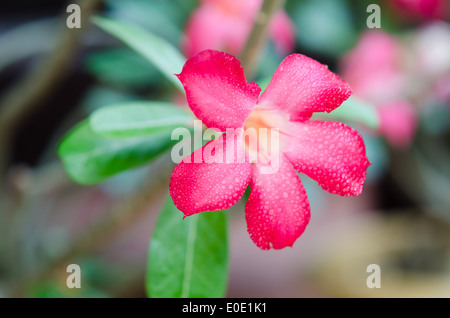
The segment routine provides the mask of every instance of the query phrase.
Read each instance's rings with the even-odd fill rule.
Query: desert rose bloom
[[[184,53],[187,57],[193,56],[202,50],[213,49],[225,51],[234,55],[238,55],[242,50],[250,33],[255,19],[262,4],[262,0],[202,0],[200,5],[193,13],[188,21],[182,46]],[[286,55],[294,50],[295,40],[295,28],[285,11],[280,10],[275,14],[270,23],[269,28],[270,35],[274,42],[277,49],[281,54]]]
[[[408,86],[408,77],[402,65],[402,47],[395,38],[382,31],[368,31],[362,35],[356,47],[344,56],[341,61],[341,77],[350,84],[357,96],[372,103],[376,106],[380,116],[380,133],[387,139],[392,146],[400,148],[408,147],[415,135],[417,122],[416,112],[413,106],[405,97]]]
[[[262,249],[279,249],[292,245],[304,231],[310,219],[310,209],[308,199],[297,172],[303,173],[317,181],[322,188],[332,193],[344,196],[355,196],[361,194],[366,176],[366,169],[370,164],[366,156],[364,142],[358,132],[340,122],[309,120],[313,112],[331,112],[352,94],[350,86],[320,63],[303,55],[293,54],[284,59],[275,72],[271,81],[264,93],[260,96],[260,87],[255,83],[248,83],[245,78],[244,71],[237,59],[228,53],[206,50],[189,59],[178,76],[185,89],[188,103],[192,111],[206,126],[224,133],[184,158],[175,168],[170,179],[170,193],[175,205],[183,212],[185,217],[201,212],[228,209],[238,201],[250,185],[251,193],[245,207],[248,231],[253,242]],[[263,142],[253,149],[241,132],[251,128],[279,129],[279,140],[263,140],[279,145],[278,170],[271,174],[263,172],[268,163],[263,160],[252,162],[245,159],[255,150],[262,159],[266,154]],[[207,160],[212,154],[222,160],[211,162]]]

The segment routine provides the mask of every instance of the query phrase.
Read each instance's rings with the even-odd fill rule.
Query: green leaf
[[[134,101],[139,100],[140,96],[115,90],[107,87],[101,86],[92,86],[87,92],[85,97],[80,105],[84,113],[90,114],[96,110],[106,106],[121,103],[130,102]]]
[[[263,94],[264,92],[267,88],[271,80],[271,77],[266,77],[264,78],[263,78],[257,81],[257,83],[260,87],[261,89],[261,93],[259,94]]]
[[[153,133],[145,135],[126,138],[116,138],[103,136],[95,133],[91,128],[88,120],[84,120],[76,126],[63,138],[58,147],[58,154],[62,160],[68,174],[72,180],[78,183],[87,185],[97,183],[119,172],[144,164],[167,150],[178,141],[176,140],[171,140],[171,135],[172,129],[162,129]]]
[[[33,284],[26,292],[25,297],[28,298],[107,298],[112,296],[106,294],[102,291],[90,285],[89,282],[83,282],[82,288],[75,288],[71,289],[67,288],[66,284],[61,282],[61,279],[56,280],[54,279],[48,279],[41,282]]]
[[[345,101],[336,109],[329,113],[318,113],[314,114],[313,118],[322,117],[329,119],[333,119],[341,121],[348,121],[364,125],[369,128],[375,130],[379,130],[380,120],[379,115],[377,110],[375,106],[354,96],[352,96]]]
[[[122,48],[118,49],[111,49],[90,53],[86,60],[86,67],[89,72],[97,77],[102,82],[115,87],[130,89],[140,89],[147,88],[151,85],[161,82],[159,71],[143,57],[132,50],[128,48]]]
[[[110,136],[120,137],[127,136],[125,137],[139,136],[157,132],[163,130],[172,130],[178,127],[185,127],[189,126],[194,118],[192,114],[186,110],[182,108],[172,104],[164,102],[131,102],[112,106],[104,107],[94,112],[90,117],[90,125],[93,131],[100,134]]]
[[[182,0],[160,1],[138,0],[125,1],[121,0],[106,0],[105,3],[108,8],[108,15],[116,19],[123,21],[130,21],[134,24],[139,25],[170,41],[172,43],[179,43],[183,33],[184,25],[188,15],[190,14],[194,7],[198,5],[197,0]]]
[[[183,214],[174,205],[171,197],[169,196],[158,219],[150,244],[149,262],[147,267],[146,288],[149,296],[155,298],[203,298],[210,297],[215,298],[224,297],[226,290],[228,271],[227,215],[224,211],[206,212],[193,215],[183,219]]]
[[[174,74],[180,73],[186,60],[182,54],[171,44],[165,40],[135,25],[128,23],[101,17],[93,17],[93,23],[94,23],[105,31],[121,40],[130,47],[153,63],[180,91],[184,92],[183,86]]]

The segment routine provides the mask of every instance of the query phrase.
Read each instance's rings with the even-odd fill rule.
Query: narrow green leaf
[[[114,87],[129,89],[143,89],[161,82],[161,74],[155,66],[149,63],[146,59],[136,52],[128,48],[110,49],[93,52],[87,56],[85,66],[88,71],[95,76],[102,82]]]
[[[130,47],[153,63],[180,91],[184,92],[183,86],[174,74],[180,73],[186,60],[182,54],[171,44],[165,40],[147,31],[136,25],[102,17],[93,17],[93,23],[94,23],[105,31],[121,40]]]
[[[336,109],[329,113],[318,113],[314,114],[314,118],[323,117],[337,120],[342,121],[348,121],[361,124],[366,126],[371,129],[375,130],[379,129],[380,122],[379,115],[377,111],[375,106],[354,96],[352,96],[345,101]]]
[[[224,211],[204,212],[183,219],[183,214],[174,205],[172,199],[169,195],[160,215],[150,242],[149,260],[147,268],[146,287],[149,296],[155,298],[203,298],[210,297],[215,298],[224,297],[226,290],[228,271],[227,215]]]
[[[163,130],[189,126],[194,118],[192,114],[186,110],[169,103],[163,102],[150,102],[130,102],[101,108],[94,112],[90,117],[90,125],[93,131],[100,134],[118,137],[129,136],[138,136],[146,134],[153,133]]]
[[[62,160],[68,174],[75,182],[88,185],[97,183],[117,173],[143,164],[154,158],[167,150],[178,141],[176,140],[171,140],[171,135],[172,129],[163,129],[153,133],[141,136],[126,138],[116,138],[103,136],[95,133],[91,128],[88,120],[84,120],[72,129],[63,139],[60,143],[58,149],[58,154]]]

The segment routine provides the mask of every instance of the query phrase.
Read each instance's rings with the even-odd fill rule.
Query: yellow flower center
[[[249,155],[251,161],[260,160],[267,162],[272,155],[277,155],[283,144],[281,136],[282,135],[281,128],[286,126],[289,122],[288,115],[282,114],[274,110],[263,108],[255,108],[244,123],[244,133],[243,137],[246,150]]]

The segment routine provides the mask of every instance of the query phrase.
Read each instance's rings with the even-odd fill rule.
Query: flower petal
[[[187,57],[191,57],[200,52],[207,49],[215,49],[237,55],[241,52],[253,24],[252,20],[245,19],[238,15],[231,15],[223,10],[220,4],[221,1],[217,3],[213,2],[204,3],[196,9],[190,17],[187,24],[185,34],[182,45],[183,51]]]
[[[255,83],[249,83],[246,81],[244,71],[237,59],[231,55],[226,53],[210,50],[206,50],[201,52],[187,61],[184,66],[181,74],[177,75],[185,89],[189,105],[194,114],[208,127],[218,129],[223,132],[228,128],[241,128],[249,114],[256,105],[260,91],[260,87]]]
[[[169,187],[170,193],[176,207],[184,213],[185,217],[196,213],[206,211],[223,210],[228,208],[235,204],[242,196],[246,189],[251,177],[251,164],[244,160],[245,151],[243,147],[242,137],[233,136],[227,138],[224,133],[216,140],[210,141],[202,148],[198,149],[176,166],[172,174]],[[231,158],[231,148],[228,140],[233,140],[234,144],[233,148],[234,158],[231,163],[227,163],[227,155]],[[213,154],[214,160],[211,159]],[[239,147],[239,151],[235,150]]]
[[[183,38],[182,47],[183,52],[186,57],[191,57],[204,50],[213,48],[223,50],[223,43],[227,33],[226,28],[222,27],[224,21],[222,12],[215,7],[208,4],[201,6],[194,10],[187,23],[185,33],[185,37]]]
[[[272,79],[267,88],[262,95],[259,103],[260,107],[275,108],[288,113],[292,121],[304,121],[310,118],[313,112],[330,112],[336,108],[351,95],[352,91],[349,85],[338,77],[337,75],[328,70],[327,66],[301,54],[293,54],[284,59],[273,75]]]
[[[299,177],[290,163],[284,158],[282,158],[277,175],[265,174],[261,173],[262,164],[254,164],[251,185],[251,193],[245,208],[248,231],[253,242],[262,249],[266,250],[271,248],[280,249],[288,246],[292,246],[295,241],[304,231],[310,219],[310,208],[306,193]]]
[[[194,10],[187,23],[182,45],[183,51],[187,57],[193,56],[202,50],[213,49],[230,53],[237,56],[242,52],[259,11],[263,1],[259,0],[202,0],[201,5]],[[286,55],[294,51],[295,41],[295,26],[285,11],[280,10],[274,14],[269,26],[269,33],[274,42],[277,49],[280,54]]]
[[[366,178],[366,170],[370,163],[366,157],[364,141],[358,132],[345,124],[338,122],[316,121],[309,121],[304,123],[291,123],[289,130],[290,137],[285,150],[285,155],[298,171],[307,175],[318,182],[321,187],[331,193],[338,194],[344,196],[354,196],[359,195],[362,191],[364,182]]]

